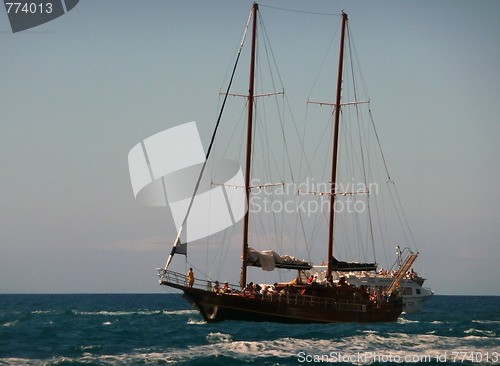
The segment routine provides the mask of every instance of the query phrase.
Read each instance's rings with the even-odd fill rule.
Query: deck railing
[[[182,286],[188,286],[188,276],[177,272],[157,268],[158,274],[160,278],[159,282],[161,285],[163,281]],[[212,291],[215,281],[207,280],[203,280],[195,277],[194,283],[192,287],[202,290]]]
[[[340,299],[321,297],[310,295],[303,295],[299,293],[253,293],[251,297],[271,302],[286,303],[292,305],[308,305],[320,308],[332,308],[345,311],[366,312],[368,307],[366,302],[361,303],[360,299],[353,298],[353,300],[345,299]],[[186,275],[168,270],[158,269],[158,274],[160,278],[160,284],[164,285],[173,284],[183,286],[188,286],[188,279]],[[213,291],[213,285],[216,281],[195,279],[193,288],[208,291]],[[235,292],[219,292],[220,295],[235,296],[251,296],[245,295],[238,291],[232,290]],[[237,287],[232,285],[232,288]]]

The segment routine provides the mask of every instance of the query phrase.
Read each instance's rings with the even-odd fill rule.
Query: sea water
[[[162,365],[167,364],[190,365],[308,365],[316,364],[358,365],[418,364],[457,365],[500,364],[500,297],[452,296],[434,296],[424,306],[423,310],[416,314],[403,314],[397,322],[385,324],[310,324],[302,325],[229,321],[209,324],[178,294],[77,294],[73,295],[0,295],[0,365]]]

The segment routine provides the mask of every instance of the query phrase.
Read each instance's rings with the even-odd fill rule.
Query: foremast
[[[329,202],[329,220],[328,243],[328,252],[327,275],[329,277],[336,266],[336,262],[333,256],[334,235],[335,215],[334,202],[335,204],[337,175],[338,155],[339,129],[341,108],[342,80],[343,68],[345,31],[348,19],[346,13],[342,12],[341,34],[340,39],[339,57],[336,92],[336,98],[334,114],[334,129],[333,140],[332,163]]]
[[[240,281],[241,288],[246,287],[247,269],[248,245],[249,217],[250,183],[252,136],[253,122],[254,100],[255,58],[256,49],[257,21],[258,4],[254,2],[252,10],[252,32],[250,64],[249,81],[249,89],[247,99],[247,128],[246,151],[245,176],[245,214],[243,221],[243,232],[242,255],[242,265]]]

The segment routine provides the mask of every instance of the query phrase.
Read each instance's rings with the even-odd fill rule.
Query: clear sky
[[[12,34],[5,11],[0,14],[0,45],[2,64],[0,75],[0,293],[131,292],[160,292],[154,268],[163,266],[176,233],[169,210],[138,205],[132,194],[127,161],[128,150],[143,139],[169,127],[196,120],[203,140],[207,145],[217,108],[218,95],[251,7],[251,1],[84,0],[64,16],[33,29]],[[438,294],[500,295],[500,121],[498,106],[500,99],[500,2],[492,0],[394,1],[264,1],[260,4],[315,12],[340,13],[344,9],[349,15],[376,119],[385,117],[379,133],[421,254],[416,268],[429,279],[427,283]],[[295,30],[297,13],[284,13],[262,7],[264,22],[282,30],[272,43],[291,49],[290,57],[306,62],[315,55],[305,46],[294,51],[295,36],[310,40],[311,48],[316,39],[315,20]]]

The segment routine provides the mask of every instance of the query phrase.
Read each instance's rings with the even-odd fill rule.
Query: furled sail
[[[261,251],[257,251],[250,247],[248,248],[247,265],[259,267],[266,271],[271,271],[276,268],[308,270],[312,268],[311,264],[307,262],[288,255],[280,255],[275,252],[271,250]]]
[[[352,262],[339,261],[334,257],[332,257],[332,259],[334,270],[343,271],[376,271],[377,267],[377,263],[372,263]]]

